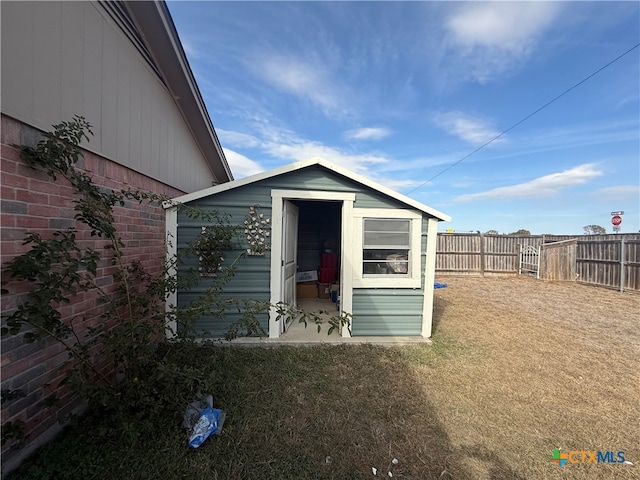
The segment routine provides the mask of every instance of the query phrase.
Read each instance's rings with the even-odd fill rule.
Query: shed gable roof
[[[186,203],[234,189],[257,182],[317,165],[362,185],[369,189],[377,191],[406,205],[425,213],[441,221],[450,221],[451,217],[443,213],[358,174],[323,159],[315,158],[280,167],[251,176],[184,195],[176,198],[164,206],[170,209],[172,203]]]

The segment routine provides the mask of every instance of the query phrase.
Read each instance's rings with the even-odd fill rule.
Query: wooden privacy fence
[[[485,235],[481,233],[468,234],[464,233],[439,233],[437,240],[436,273],[472,275],[499,274],[517,274],[519,266],[519,254],[521,246],[528,246],[539,247],[542,243],[542,236],[525,236]]]
[[[602,286],[618,288],[622,291],[627,290],[640,290],[640,239],[628,239],[622,238],[618,240],[590,241],[579,241],[577,246],[576,271],[578,281]]]
[[[530,252],[534,249],[539,249],[539,268],[536,276],[541,279],[560,281],[572,281],[623,290],[633,290],[640,291],[640,234],[628,234],[579,236],[553,236],[549,235],[527,236],[485,235],[480,233],[439,233],[437,241],[436,273],[441,274],[468,275],[517,275],[520,267],[520,250]]]

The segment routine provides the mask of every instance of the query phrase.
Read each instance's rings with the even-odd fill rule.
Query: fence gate
[[[519,268],[518,272],[520,276],[523,272],[532,275],[537,279],[539,278],[540,256],[540,249],[533,246],[521,246],[519,258]]]

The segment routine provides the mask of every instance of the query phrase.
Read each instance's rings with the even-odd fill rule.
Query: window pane
[[[409,232],[410,226],[410,220],[404,219],[364,219],[364,228],[365,232],[373,231],[384,232]]]
[[[388,248],[401,247],[409,248],[410,244],[410,221],[405,219],[364,219],[364,247],[386,247]]]
[[[363,252],[363,274],[368,275],[390,275],[399,274],[406,275],[408,272],[408,260],[409,250],[387,249],[365,249]]]
[[[369,232],[365,231],[364,238],[364,247],[373,246],[402,246],[409,247],[409,233],[399,232]]]
[[[411,220],[404,218],[365,218],[363,224],[363,276],[380,276],[409,275],[409,255],[411,247]]]

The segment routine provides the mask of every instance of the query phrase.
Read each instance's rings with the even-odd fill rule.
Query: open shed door
[[[282,272],[281,276],[282,280],[282,301],[293,306],[297,306],[296,297],[297,250],[298,237],[298,224],[299,212],[298,207],[288,200],[283,200],[283,220],[282,251]],[[285,322],[281,322],[281,333],[285,331],[286,327]]]

